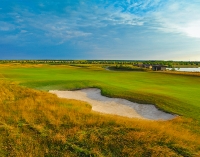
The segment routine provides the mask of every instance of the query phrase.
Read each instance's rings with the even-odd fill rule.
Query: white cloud
[[[37,14],[29,11],[27,9],[21,10],[23,9],[18,8],[8,15],[14,17],[16,25],[5,23],[0,22],[0,31],[9,31],[15,29],[19,29],[19,35],[23,36],[28,34],[32,36],[36,36],[38,38],[43,38],[43,42],[47,39],[50,40],[50,38],[55,39],[57,43],[62,43],[74,38],[80,38],[96,36],[96,37],[100,38],[101,36],[99,32],[103,29],[110,26],[115,26],[120,25],[120,28],[128,26],[134,27],[135,26],[141,26],[145,25],[147,29],[148,28],[152,27],[157,30],[164,32],[178,33],[186,35],[190,37],[200,38],[200,12],[199,7],[189,1],[187,4],[185,0],[181,1],[175,2],[171,0],[164,2],[160,0],[155,0],[137,1],[133,0],[121,1],[119,0],[114,3],[106,3],[106,8],[104,4],[93,5],[86,3],[81,3],[77,10],[71,10],[71,8],[66,8],[66,14],[60,14],[56,16],[55,12],[42,12],[41,14]],[[112,35],[111,31],[117,31],[107,29]],[[108,36],[108,31],[104,35]]]
[[[83,37],[91,35],[91,33],[90,32],[86,32],[78,30],[76,27],[71,27],[70,21],[67,20],[67,19],[55,16],[50,18],[43,17],[39,17],[42,19],[35,25],[34,23],[33,27],[40,29],[44,31],[46,35],[55,38],[60,39],[64,42],[66,40],[68,40],[72,38]]]
[[[185,27],[181,27],[180,30],[181,30],[187,34],[187,35],[191,37],[200,38],[200,20],[198,21],[190,21],[187,25],[186,23]]]
[[[124,13],[120,11],[112,11],[108,13],[107,12],[107,17],[104,17],[106,18],[101,20],[104,21],[102,20],[107,20],[107,21],[112,23],[109,24],[114,25],[122,24],[127,25],[143,25],[142,17],[139,17],[130,13]]]
[[[29,31],[23,30],[21,30],[20,33],[27,33]]]
[[[4,22],[0,21],[0,31],[11,31],[15,29],[15,26],[14,25],[7,22]]]
[[[0,43],[9,43],[15,41],[16,41],[20,38],[19,37],[18,35],[7,35],[2,38],[0,38]]]
[[[166,1],[156,0],[148,0],[142,1],[129,0],[125,1],[117,1],[114,8],[112,4],[108,9],[109,10],[107,18],[114,24],[135,25],[141,26],[147,23],[146,27],[153,28],[159,30],[163,32],[177,33],[193,38],[200,38],[200,11],[199,6],[200,8],[200,3],[194,0],[190,1],[185,0],[179,1],[170,0]]]
[[[68,40],[73,38],[84,37],[92,35],[92,33],[79,30],[75,20],[73,17],[67,18],[64,16],[58,16],[54,15],[50,12],[47,13],[37,14],[32,13],[27,10],[20,10],[18,9],[8,14],[11,16],[16,18],[14,18],[15,22],[15,26],[8,23],[2,22],[0,22],[0,30],[4,31],[8,31],[15,28],[18,29],[18,33],[16,35],[20,40],[24,40],[24,38],[28,36],[32,36],[33,38],[37,38],[43,42],[50,42],[53,44],[59,44],[63,43]],[[6,38],[8,39],[12,39],[11,41],[18,38]]]
[[[46,6],[42,3],[39,3],[39,6],[42,8]]]
[[[96,29],[113,25],[133,25],[131,26],[139,25],[137,26],[143,25],[143,21],[142,17],[139,17],[128,12],[123,12],[123,7],[117,8],[117,9],[110,3],[106,9],[104,5],[101,6],[95,5],[91,8],[91,4],[89,5],[85,3],[81,3],[78,10],[74,11],[67,9],[65,9],[70,11],[65,14],[60,14],[60,16],[56,16],[55,12],[42,12],[41,14],[37,14],[33,12],[28,11],[25,7],[24,9],[18,7],[14,8],[13,12],[8,13],[6,16],[12,17],[15,25],[1,24],[0,29],[2,31],[6,31],[14,29],[18,29],[18,36],[24,37],[27,35],[38,38],[43,38],[43,42],[47,38],[51,38],[57,40],[58,43],[62,43],[68,40],[73,38],[84,37],[92,36],[94,32],[87,28],[92,28]],[[42,7],[44,4],[38,4]],[[97,34],[99,35],[97,30],[96,32]],[[70,13],[70,15],[67,14]]]
[[[179,2],[169,1],[166,5],[158,10],[158,12],[154,12],[152,15],[154,16],[155,20],[157,23],[157,27],[158,29],[166,32],[179,33],[185,35],[189,37],[196,38],[200,38],[200,12],[199,8],[200,6],[194,3],[183,1]]]

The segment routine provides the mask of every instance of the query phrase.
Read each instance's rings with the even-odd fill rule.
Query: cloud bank
[[[60,59],[64,57],[66,59],[79,59],[83,58],[90,59],[171,59],[176,60],[180,59],[196,58],[193,56],[198,56],[199,60],[200,48],[199,44],[200,38],[200,3],[196,0],[187,1],[185,0],[179,1],[147,0],[143,1],[137,0],[109,0],[92,0],[87,2],[79,0],[75,1],[70,0],[65,2],[64,1],[58,2],[52,0],[48,1],[41,0],[37,0],[32,2],[3,1],[0,10],[0,33],[1,37],[0,42],[0,53],[11,52],[7,58],[14,56],[14,52],[21,52],[24,56],[32,58],[51,58],[56,57]],[[38,47],[37,51],[34,47]],[[3,55],[6,59],[6,54]],[[49,55],[45,52],[48,51]]]

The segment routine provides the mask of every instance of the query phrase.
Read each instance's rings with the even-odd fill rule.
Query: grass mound
[[[114,66],[110,66],[107,68],[111,70],[124,71],[150,71],[150,69],[142,68],[129,65],[116,65]]]
[[[55,95],[46,92],[38,91],[23,87],[4,81],[0,81],[0,156],[74,156],[162,156],[198,156],[200,151],[200,137],[192,133],[184,127],[185,123],[191,123],[191,121],[187,119],[177,118],[171,121],[157,122],[139,120],[107,115],[102,115],[92,112],[90,106],[84,102],[57,98]]]

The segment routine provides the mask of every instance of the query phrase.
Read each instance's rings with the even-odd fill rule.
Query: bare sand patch
[[[176,117],[176,115],[169,114],[157,109],[154,105],[146,104],[142,104],[134,103],[130,101],[124,99],[118,98],[109,98],[101,95],[101,90],[96,88],[87,88],[89,89],[84,89],[73,91],[66,91],[50,90],[49,92],[57,95],[58,97],[63,98],[74,99],[83,101],[87,102],[92,106],[92,110],[95,111],[102,113],[111,114],[127,117],[132,118],[146,119],[153,120],[168,120],[172,119]]]

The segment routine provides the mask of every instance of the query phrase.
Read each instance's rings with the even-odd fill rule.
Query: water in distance
[[[200,72],[200,67],[198,68],[175,68],[176,71],[180,71],[189,72]],[[171,70],[173,68],[168,68],[166,69]]]

